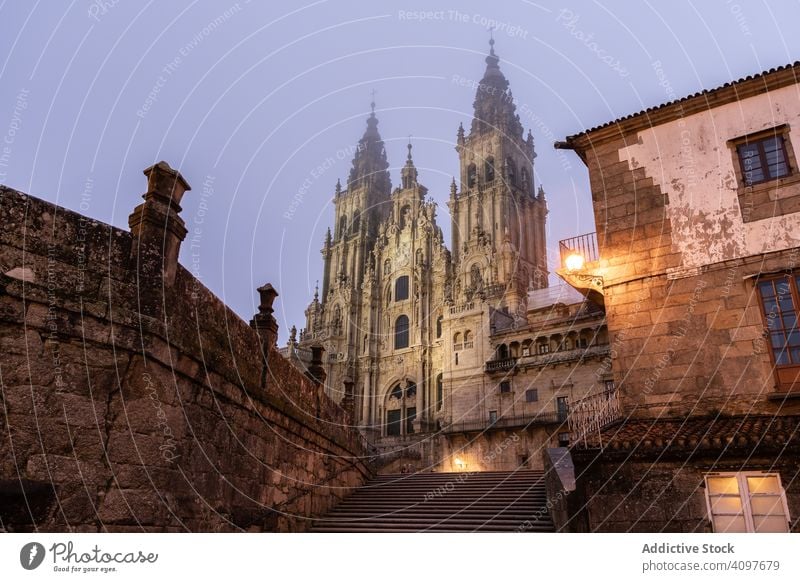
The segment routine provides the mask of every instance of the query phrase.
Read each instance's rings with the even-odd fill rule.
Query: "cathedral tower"
[[[328,357],[327,390],[338,401],[342,398],[344,382],[352,382],[356,374],[355,367],[361,331],[359,327],[362,320],[361,288],[365,271],[377,233],[379,223],[389,211],[391,184],[384,144],[377,128],[378,124],[373,101],[372,111],[367,121],[367,129],[358,143],[345,190],[337,181],[334,199],[335,213],[334,234],[328,231],[322,252],[324,263],[322,297],[319,306],[311,305],[309,315],[314,315],[315,328],[308,327],[305,336],[306,342],[322,342]],[[306,322],[310,327],[312,317]]]
[[[454,300],[471,300],[474,295],[496,294],[503,297],[504,306],[515,312],[524,300],[528,287],[541,288],[547,286],[547,259],[545,235],[546,204],[542,187],[536,193],[533,176],[534,145],[530,130],[525,138],[507,80],[499,68],[499,59],[494,51],[494,40],[491,40],[484,75],[478,86],[474,103],[474,115],[468,136],[459,126],[456,148],[460,162],[460,189],[452,188],[449,204],[452,220],[452,250],[456,276]]]

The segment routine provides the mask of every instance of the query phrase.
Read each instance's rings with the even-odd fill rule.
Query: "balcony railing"
[[[570,255],[576,253],[581,255],[586,263],[597,261],[599,257],[596,232],[594,232],[562,240],[559,243],[560,257],[562,267],[565,267],[566,258]]]
[[[443,427],[442,432],[446,434],[472,432],[523,427],[521,426],[549,425],[562,423],[567,421],[566,415],[556,412],[544,412],[534,415],[528,415],[504,417],[500,417],[494,421],[484,420],[473,420],[455,423]]]
[[[620,406],[616,389],[611,389],[582,399],[570,405],[568,420],[571,441],[587,443],[588,439],[596,435],[600,446],[602,449],[602,437],[601,430],[621,417]]]
[[[517,358],[512,357],[498,360],[493,360],[485,362],[485,372],[492,372],[507,371],[511,370],[515,368],[517,362]]]

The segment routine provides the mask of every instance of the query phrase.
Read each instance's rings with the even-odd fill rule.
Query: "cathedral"
[[[298,339],[294,331],[283,354],[302,368],[308,364],[312,346],[324,347],[325,391],[350,412],[353,422],[378,449],[419,470],[485,470],[516,466],[541,457],[540,448],[558,442],[559,426],[567,400],[562,391],[581,396],[602,385],[603,379],[586,372],[587,381],[579,386],[569,357],[559,371],[551,352],[574,352],[581,365],[585,349],[603,342],[603,315],[573,290],[549,289],[545,232],[547,205],[543,188],[534,184],[534,142],[530,130],[526,135],[491,40],[485,72],[476,92],[470,128],[458,127],[455,147],[459,160],[459,176],[451,182],[448,204],[452,236],[449,250],[437,221],[437,206],[419,180],[410,144],[398,187],[393,188],[374,103],[345,185],[337,182],[334,195],[335,222],[324,238],[322,284],[306,311],[306,325]],[[521,337],[513,341],[500,338],[516,332]],[[526,370],[535,378],[536,388],[525,377]],[[505,443],[502,452],[493,455],[498,443]]]

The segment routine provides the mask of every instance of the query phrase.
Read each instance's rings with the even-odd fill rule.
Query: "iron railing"
[[[567,257],[572,254],[577,253],[584,257],[584,263],[588,263],[599,260],[599,253],[596,232],[593,232],[562,240],[559,243],[560,256],[562,268],[566,266],[565,262]]]
[[[571,442],[582,442],[586,444],[588,439],[596,434],[601,448],[602,448],[602,437],[601,430],[621,417],[620,405],[616,389],[615,388],[578,400],[570,405],[568,417],[568,423]]]

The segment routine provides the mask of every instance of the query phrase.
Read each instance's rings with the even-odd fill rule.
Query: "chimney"
[[[274,287],[269,282],[257,289],[260,299],[258,310],[249,324],[258,334],[261,341],[262,351],[266,360],[270,351],[277,346],[278,324],[273,314],[273,303],[278,294]]]
[[[144,170],[148,182],[147,191],[143,196],[145,201],[134,209],[133,213],[129,216],[129,225],[133,238],[131,254],[141,278],[156,281],[161,280],[166,287],[172,286],[176,276],[180,246],[187,233],[184,222],[179,215],[181,210],[180,203],[185,192],[192,189],[179,172],[172,169],[166,162],[162,161]]]

